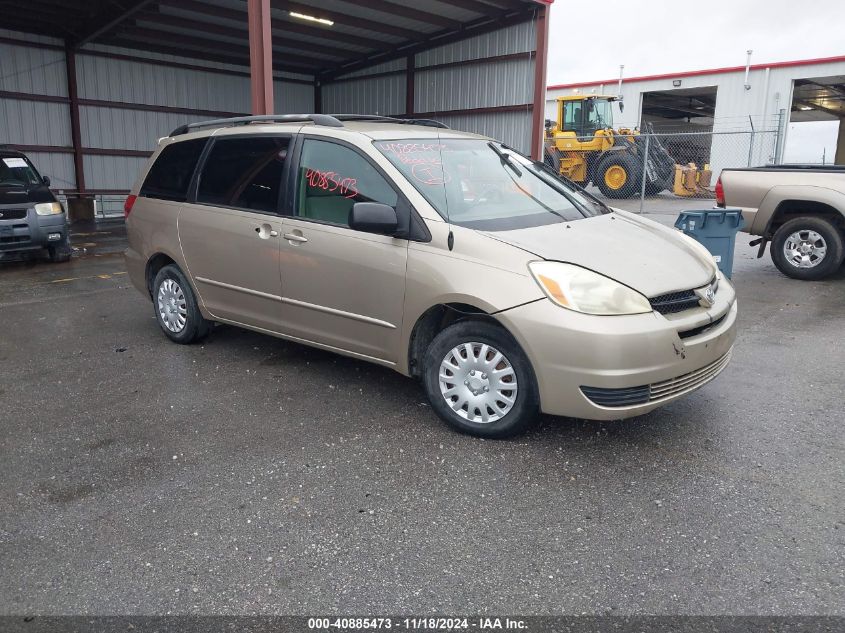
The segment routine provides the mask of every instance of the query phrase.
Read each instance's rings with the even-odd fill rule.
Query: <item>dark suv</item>
[[[0,148],[0,259],[12,252],[36,251],[46,249],[52,262],[62,262],[70,259],[71,253],[68,238],[67,220],[64,208],[49,189],[50,179],[40,175],[27,157],[19,152]]]

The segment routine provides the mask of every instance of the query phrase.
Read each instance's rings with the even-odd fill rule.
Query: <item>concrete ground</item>
[[[740,300],[740,332],[733,362],[718,380],[680,401],[634,421],[602,423],[547,417],[534,432],[512,441],[483,441],[453,433],[434,417],[419,385],[389,370],[230,327],[218,327],[205,345],[175,346],[159,332],[148,301],[128,285],[120,252],[124,245],[120,223],[78,231],[72,238],[80,251],[69,264],[0,262],[0,588],[0,614],[160,614],[167,613],[386,614],[474,613],[523,614],[845,614],[843,387],[845,371],[845,271],[827,282],[807,283],[786,279],[739,238],[734,278]]]

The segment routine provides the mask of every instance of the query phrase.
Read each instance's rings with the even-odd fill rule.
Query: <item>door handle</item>
[[[261,239],[267,239],[270,237],[276,237],[279,235],[278,231],[272,229],[270,225],[265,223],[258,227],[255,227],[255,231]]]
[[[298,233],[285,233],[283,237],[287,240],[292,243],[304,243],[308,241],[308,239],[302,235]]]

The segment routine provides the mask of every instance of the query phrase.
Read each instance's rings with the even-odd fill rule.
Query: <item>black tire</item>
[[[72,255],[72,250],[68,244],[60,244],[58,245],[52,245],[48,247],[48,256],[50,261],[54,263],[61,263],[69,261]]]
[[[599,162],[594,173],[594,183],[606,198],[629,198],[639,194],[643,168],[642,163],[639,158],[627,151],[610,151]],[[615,171],[621,168],[625,172],[625,181],[618,185],[610,184],[606,175],[611,170]]]
[[[837,271],[843,261],[845,251],[843,247],[843,236],[839,229],[826,219],[808,216],[793,219],[785,223],[777,229],[772,240],[770,252],[774,264],[784,274],[795,279],[812,281],[821,279]],[[800,267],[790,259],[784,251],[784,247],[791,235],[813,231],[820,236],[825,243],[826,251],[816,264],[811,267]]]
[[[535,374],[528,359],[519,345],[507,331],[495,325],[477,321],[463,321],[452,325],[440,332],[429,345],[425,355],[423,370],[423,383],[432,408],[444,421],[457,431],[485,438],[505,438],[525,432],[537,419],[539,408],[539,398]],[[467,389],[454,396],[458,405],[461,399],[466,399],[468,403],[462,409],[467,417],[458,414],[448,402],[441,390],[440,370],[441,365],[453,349],[461,345],[477,343],[472,352],[478,359],[477,368],[481,372],[481,345],[487,345],[500,352],[504,358],[493,369],[507,372],[509,364],[516,382],[516,396],[510,409],[495,420],[481,421],[481,410],[476,406],[470,406],[484,401],[472,399],[481,396],[482,385],[490,385],[495,389],[497,384],[484,373],[474,373],[472,385],[468,386],[461,381],[450,387],[454,389]],[[488,418],[494,418],[501,414],[488,406],[487,411]],[[512,378],[507,374],[503,374],[499,385],[507,385]],[[508,397],[513,391],[500,389],[496,393]],[[507,403],[500,401],[494,405],[503,409],[507,407]],[[492,362],[496,358],[488,351],[487,360]],[[471,378],[453,373],[454,379]],[[480,390],[474,395],[469,392],[476,387]],[[470,372],[471,362],[463,367]]]
[[[213,324],[202,316],[192,289],[185,276],[176,265],[171,264],[163,267],[157,274],[153,282],[153,292],[152,297],[155,316],[158,323],[165,335],[171,340],[180,344],[190,344],[204,339],[211,331]],[[175,308],[184,319],[184,323],[178,322],[169,325],[159,303],[160,294],[164,295],[164,308]],[[174,301],[168,301],[167,295],[174,296]],[[173,312],[174,319],[178,316]],[[172,287],[175,282],[176,288]]]

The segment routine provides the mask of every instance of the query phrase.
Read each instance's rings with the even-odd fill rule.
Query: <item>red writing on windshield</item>
[[[346,198],[353,198],[358,195],[357,184],[357,178],[344,177],[333,171],[323,171],[312,169],[306,169],[305,176],[309,186],[312,188],[318,188],[331,193],[337,192],[340,195]]]
[[[382,150],[396,156],[401,163],[413,165],[422,164],[440,164],[440,153],[448,150],[444,144],[426,143],[382,143],[378,145]],[[428,152],[429,156],[425,156]]]

